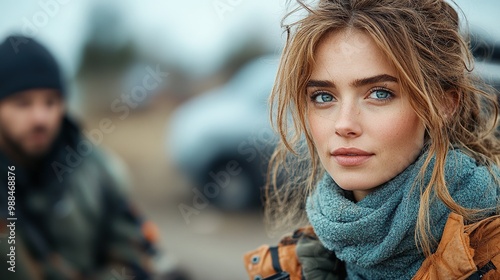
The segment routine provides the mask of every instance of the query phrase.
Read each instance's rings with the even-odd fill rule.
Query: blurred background
[[[280,234],[268,235],[263,224],[259,192],[268,158],[276,140],[268,121],[267,99],[272,86],[281,49],[285,39],[279,22],[287,10],[286,1],[244,0],[190,0],[186,1],[156,0],[133,1],[129,0],[23,0],[0,2],[0,38],[15,33],[35,37],[52,51],[62,66],[70,91],[68,103],[70,114],[80,121],[89,135],[98,130],[103,119],[110,119],[115,127],[112,133],[104,134],[99,145],[119,155],[129,172],[132,198],[146,216],[158,225],[161,235],[162,262],[166,266],[181,266],[195,279],[246,279],[242,258],[243,253],[265,243],[276,243]],[[478,61],[477,72],[493,85],[500,89],[500,20],[497,15],[500,10],[500,2],[495,0],[456,1],[467,15],[474,40],[474,53]]]

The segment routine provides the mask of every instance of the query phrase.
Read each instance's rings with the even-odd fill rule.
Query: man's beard
[[[9,152],[13,154],[21,160],[26,163],[33,164],[40,162],[50,151],[54,141],[45,147],[45,149],[33,152],[29,152],[22,146],[21,142],[13,138],[10,134],[5,131],[4,130],[0,137],[1,137],[5,147]],[[37,126],[33,128],[28,134],[41,133],[47,133],[48,129],[43,126]]]

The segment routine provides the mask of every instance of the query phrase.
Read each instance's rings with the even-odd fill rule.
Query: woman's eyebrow
[[[398,81],[399,80],[395,77],[387,74],[380,74],[382,75],[378,75],[371,77],[359,79],[356,80],[351,83],[351,86],[356,87],[360,87],[371,84],[383,82],[393,82],[397,83]],[[307,87],[315,87],[334,88],[336,87],[334,83],[334,82],[326,80],[309,80],[306,86]]]
[[[330,88],[334,88],[336,87],[334,83],[332,81],[322,80],[309,80],[306,86],[307,87],[317,87]]]
[[[361,79],[354,80],[351,84],[353,87],[360,87],[376,83],[385,82],[393,82],[397,83],[398,81],[399,80],[395,77],[387,74],[383,74],[375,76]]]

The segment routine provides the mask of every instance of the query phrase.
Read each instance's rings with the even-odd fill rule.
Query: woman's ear
[[[454,90],[451,90],[446,92],[446,101],[444,105],[443,103],[443,108],[444,118],[447,120],[453,116],[455,116],[454,115],[458,108],[459,100],[459,95],[458,91]]]

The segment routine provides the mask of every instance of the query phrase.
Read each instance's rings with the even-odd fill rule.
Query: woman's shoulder
[[[499,188],[500,173],[497,165],[487,165],[479,162],[459,149],[454,149],[449,151],[446,162],[445,169],[446,182],[450,193],[454,199],[461,205],[468,208],[482,209],[496,207],[497,199],[500,195]]]
[[[447,221],[444,232],[436,252],[425,260],[413,279],[482,279],[499,279],[500,273],[496,268],[500,265],[500,248],[498,245],[500,241],[500,216],[493,216],[482,220],[472,224],[466,224],[463,217],[455,213],[451,213]]]

